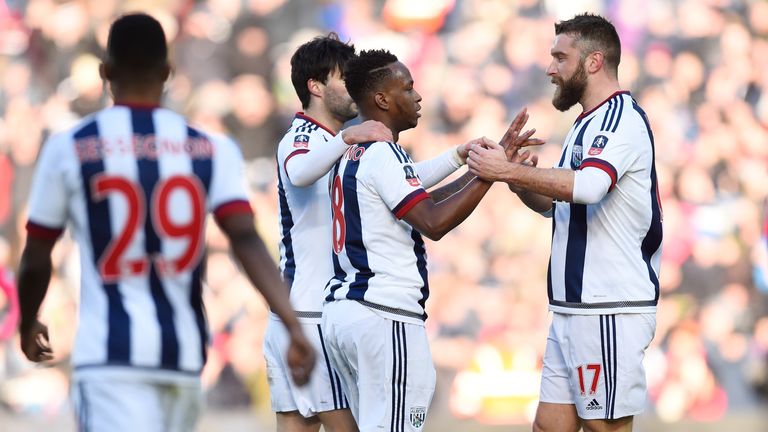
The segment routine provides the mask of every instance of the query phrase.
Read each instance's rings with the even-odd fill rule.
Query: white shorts
[[[392,320],[382,316],[355,301],[342,300],[326,303],[323,312],[323,326],[328,350],[332,363],[341,376],[344,389],[349,399],[350,407],[361,432],[385,430],[401,432],[422,430],[435,388],[436,376],[424,326]]]
[[[343,409],[349,407],[341,385],[341,381],[338,375],[332,369],[322,336],[321,324],[301,323],[302,330],[307,338],[314,347],[316,355],[316,362],[309,381],[305,386],[296,386],[290,377],[290,371],[286,362],[286,354],[290,341],[289,334],[280,320],[271,313],[264,340],[264,356],[266,361],[272,409],[275,412],[283,412],[298,411],[303,417],[311,417],[321,412]]]
[[[78,431],[95,432],[188,432],[194,430],[202,405],[202,396],[200,384],[178,384],[90,375],[87,377],[73,378],[71,391]]]
[[[647,396],[646,379],[643,364],[644,353],[654,336],[656,325],[655,314],[577,315],[554,313],[544,356],[540,397],[540,401],[561,404],[574,404],[581,419],[616,419],[641,413],[645,408]]]

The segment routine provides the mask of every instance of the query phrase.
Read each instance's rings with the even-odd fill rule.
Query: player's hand
[[[490,140],[486,139],[481,143],[477,143],[473,144],[469,152],[467,163],[470,172],[484,180],[489,181],[497,181],[504,180],[508,171],[514,166],[506,157],[505,150],[502,146]]]
[[[532,137],[537,129],[531,129],[521,134],[522,129],[529,119],[527,108],[523,108],[515,117],[499,143],[505,150],[507,158],[511,160],[513,156],[517,154],[522,147],[537,146],[544,144],[543,140]]]
[[[47,326],[35,319],[33,322],[27,325],[22,325],[20,329],[21,348],[25,355],[30,361],[37,362],[47,361],[53,359],[53,354],[50,344]]]
[[[374,120],[368,120],[360,124],[352,126],[342,131],[342,138],[347,145],[351,145],[369,142],[387,141],[391,142],[394,140],[392,132],[389,128],[382,123]]]
[[[295,330],[290,332],[291,336],[290,341],[290,345],[287,352],[287,359],[288,365],[291,371],[292,379],[297,385],[302,386],[308,382],[315,363],[315,351],[299,327]]]

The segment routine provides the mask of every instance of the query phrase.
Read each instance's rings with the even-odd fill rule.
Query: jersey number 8
[[[346,226],[343,211],[342,212],[344,201],[343,190],[341,182],[341,178],[337,175],[333,179],[331,195],[332,201],[332,212],[333,216],[332,220],[333,230],[333,249],[336,254],[340,254],[344,246],[346,234]]]

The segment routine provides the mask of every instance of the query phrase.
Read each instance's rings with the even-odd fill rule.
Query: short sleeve
[[[215,151],[213,159],[213,176],[208,198],[208,208],[217,219],[236,213],[252,213],[246,190],[243,159],[238,147],[232,140],[224,137],[213,137]]]
[[[376,167],[368,180],[387,206],[398,219],[402,218],[411,208],[421,201],[429,197],[416,173],[413,163],[403,149],[395,144],[385,143],[378,143],[381,147],[377,149]]]
[[[607,131],[598,131],[591,140],[589,147],[585,147],[585,156],[579,168],[595,167],[604,171],[611,177],[611,183],[609,188],[609,192],[613,189],[619,180],[632,166],[638,158],[638,155],[629,139],[624,135]],[[640,143],[633,143],[636,145]]]
[[[66,159],[63,153],[67,141],[65,136],[55,135],[47,140],[43,145],[33,178],[29,203],[29,212],[27,226],[27,231],[32,236],[51,239],[55,239],[62,233],[67,222],[69,196],[64,175],[65,163]]]

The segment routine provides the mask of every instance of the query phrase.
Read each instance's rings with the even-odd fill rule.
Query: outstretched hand
[[[22,326],[20,332],[21,348],[28,360],[35,362],[43,362],[53,359],[52,349],[50,344],[47,326],[36,320],[28,326]]]
[[[471,173],[487,181],[502,181],[510,167],[510,164],[506,157],[505,150],[502,146],[484,137],[477,140],[473,140],[467,160],[467,164]]]
[[[342,131],[342,138],[347,145],[351,145],[369,142],[376,142],[380,141],[385,142],[391,142],[394,138],[391,130],[382,123],[374,120],[368,120],[357,125],[352,126]]]
[[[538,146],[544,144],[543,140],[536,138],[531,138],[537,129],[531,129],[521,134],[522,129],[530,118],[527,112],[527,108],[523,108],[515,117],[499,143],[504,148],[507,158],[511,161],[520,163],[520,156],[518,152],[522,147]],[[524,157],[522,160],[528,159]]]
[[[299,329],[291,333],[290,345],[287,352],[287,360],[291,373],[293,381],[300,386],[304,385],[309,381],[315,362],[315,352],[312,346],[306,338],[302,331]]]

